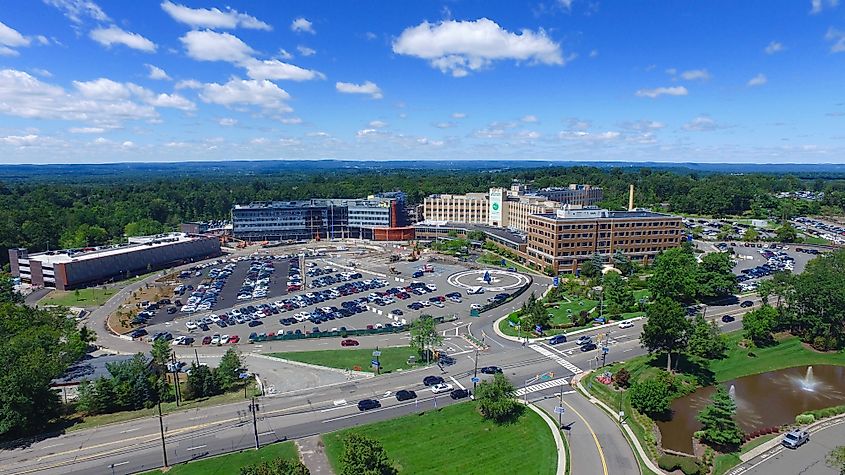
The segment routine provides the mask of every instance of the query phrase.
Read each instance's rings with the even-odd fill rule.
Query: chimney
[[[634,186],[632,183],[629,188],[629,203],[628,207],[629,211],[633,211],[634,209]]]

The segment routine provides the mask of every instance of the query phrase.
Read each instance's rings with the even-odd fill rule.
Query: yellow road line
[[[597,449],[601,462],[604,475],[608,475],[608,471],[606,462],[603,450],[595,433],[587,420],[573,407],[567,402],[563,400],[563,403],[573,411],[585,424],[587,428],[591,434]]]

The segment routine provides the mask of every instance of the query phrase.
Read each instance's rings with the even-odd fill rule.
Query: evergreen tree
[[[737,447],[742,440],[743,434],[733,417],[737,407],[723,386],[718,387],[712,398],[712,403],[699,412],[697,420],[702,423],[703,441],[721,448],[730,448]]]
[[[234,348],[229,348],[221,359],[220,363],[214,371],[215,375],[223,390],[229,390],[236,386],[239,382],[239,375],[242,368],[242,362],[238,351]]]
[[[344,448],[340,462],[341,467],[340,475],[394,475],[399,472],[389,459],[381,443],[376,440],[354,432],[344,438]]]

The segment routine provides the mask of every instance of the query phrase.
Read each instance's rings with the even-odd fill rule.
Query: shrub
[[[616,386],[623,389],[627,389],[630,385],[630,373],[623,367],[618,370],[614,376]]]
[[[703,430],[699,430],[694,432],[693,437],[697,439],[697,440],[701,440],[703,436],[704,438],[705,433]]]
[[[814,422],[816,417],[812,414],[808,414],[804,413],[806,414],[800,414],[795,417],[795,420],[796,424],[803,425],[809,424]]]
[[[686,475],[699,475],[703,471],[697,460],[693,458],[666,454],[658,458],[658,466],[662,469],[670,472],[679,469]]]

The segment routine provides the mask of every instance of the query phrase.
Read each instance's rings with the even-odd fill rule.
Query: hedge
[[[670,472],[679,469],[686,475],[700,475],[703,471],[697,460],[693,458],[666,454],[658,458],[658,466],[662,469]]]

